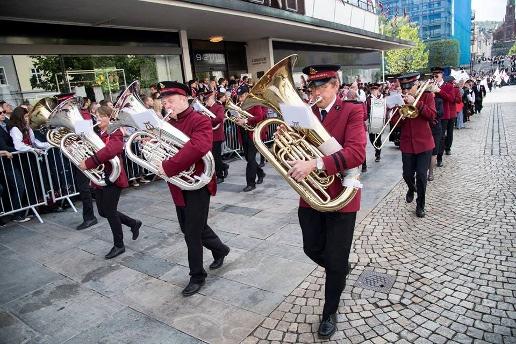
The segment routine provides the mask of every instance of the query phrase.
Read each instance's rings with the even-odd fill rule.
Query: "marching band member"
[[[331,155],[307,161],[302,160],[290,161],[292,166],[288,174],[299,182],[315,170],[325,170],[328,175],[334,175],[359,166],[365,160],[365,152],[366,140],[364,128],[364,109],[363,104],[352,102],[344,102],[337,96],[339,89],[338,71],[341,67],[337,65],[316,65],[303,68],[303,73],[307,74],[312,99],[323,98],[312,107],[313,112],[320,120],[325,128],[341,145],[342,149]],[[345,278],[349,270],[348,260],[352,244],[353,233],[355,225],[356,213],[360,207],[360,189],[351,202],[339,211],[329,212],[321,212],[311,208],[301,199],[298,215],[303,237],[303,244],[304,252],[316,263],[326,269],[325,302],[321,321],[318,331],[319,336],[323,338],[330,338],[336,330],[336,316],[341,294],[345,286]],[[335,178],[334,182],[329,186],[328,192],[333,197],[341,192],[343,188],[341,178]]]
[[[430,126],[436,115],[435,103],[433,97],[433,93],[425,91],[415,106],[420,114],[414,118],[406,118],[400,121],[401,132],[400,145],[400,149],[402,153],[403,177],[408,187],[406,198],[406,203],[411,203],[414,198],[414,193],[417,192],[416,206],[416,215],[419,217],[425,217],[425,196],[427,181],[427,175],[431,158],[432,151],[435,146]],[[412,105],[415,101],[415,96],[418,91],[419,81],[419,73],[409,73],[399,77],[400,82],[405,102],[408,105]],[[390,121],[394,123],[399,119],[400,114],[397,112]]]
[[[190,271],[190,281],[182,292],[183,296],[190,296],[198,292],[204,283],[207,274],[203,267],[203,246],[211,251],[214,259],[209,269],[216,269],[221,267],[230,250],[219,238],[207,223],[209,208],[210,196],[216,193],[215,175],[208,184],[197,190],[185,191],[174,185],[168,184],[176,209],[178,220],[181,230],[184,234],[188,250],[188,259]],[[171,178],[188,169],[191,165],[195,163],[195,173],[199,176],[202,172],[202,157],[211,150],[213,138],[213,131],[210,119],[206,116],[195,111],[188,103],[189,89],[187,85],[178,82],[164,81],[158,84],[160,95],[163,105],[170,117],[169,123],[187,135],[190,139],[174,156],[162,162],[160,172]]]
[[[451,119],[451,104],[455,102],[455,94],[452,82],[445,82],[443,76],[444,70],[440,67],[434,67],[430,69],[433,74],[436,86],[440,88],[440,92],[439,92],[434,95],[443,99],[443,115],[441,121],[441,126],[442,130],[441,135],[441,142],[438,153],[437,158],[437,167],[443,167],[442,160],[443,154],[445,150],[445,142],[447,139],[448,123]]]
[[[112,184],[106,177],[107,186],[103,187],[93,184],[92,185],[95,189],[95,197],[98,211],[100,216],[107,218],[109,224],[113,235],[114,246],[105,257],[107,260],[113,258],[125,252],[125,248],[123,239],[122,224],[130,227],[132,234],[132,239],[135,240],[139,237],[139,230],[142,224],[140,220],[134,219],[117,210],[118,203],[122,189],[128,187],[128,180],[123,167],[121,165],[120,175],[116,181]],[[104,172],[107,177],[111,173],[112,167],[109,160],[117,156],[119,157],[121,164],[123,160],[122,156],[123,148],[123,136],[122,131],[118,130],[109,135],[106,130],[109,124],[113,109],[107,106],[101,106],[98,110],[98,119],[99,123],[100,137],[106,146],[89,158],[81,162],[79,167],[82,171],[94,168],[104,163]]]
[[[209,91],[203,94],[204,100],[207,107],[217,118],[211,118],[212,126],[214,128],[218,128],[213,130],[213,142],[212,153],[215,159],[216,177],[217,184],[224,182],[224,178],[227,177],[229,165],[222,162],[222,144],[225,140],[224,124],[225,114],[225,110],[222,103],[225,99],[225,92],[218,95],[216,91]],[[219,101],[214,99],[219,96]]]
[[[367,118],[370,124],[369,127],[369,139],[372,145],[379,134],[372,131],[371,122],[373,120],[373,116],[380,117],[384,120],[386,115],[385,100],[382,95],[380,91],[380,83],[374,83],[370,85],[370,94],[367,98],[366,102],[367,106]],[[374,146],[375,150],[375,162],[379,162],[381,159],[381,149],[377,149]]]
[[[256,184],[262,184],[266,174],[256,161],[257,150],[253,142],[252,136],[254,132],[245,130],[242,125],[246,124],[250,126],[254,126],[265,119],[266,115],[264,109],[260,106],[254,106],[247,111],[254,117],[247,119],[240,118],[236,121],[239,126],[240,133],[245,156],[247,162],[246,169],[246,186],[243,190],[245,193],[256,189]],[[249,89],[246,84],[242,84],[237,91],[238,98],[240,105],[246,99],[249,93]]]

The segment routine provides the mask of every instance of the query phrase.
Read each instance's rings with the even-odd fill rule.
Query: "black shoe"
[[[125,248],[124,246],[120,247],[113,246],[113,247],[108,254],[105,255],[106,260],[107,259],[111,259],[125,252]]]
[[[433,181],[434,179],[434,178],[433,174],[429,174],[427,180],[429,181]]]
[[[375,158],[375,162],[380,162],[381,158],[382,157],[378,156]]]
[[[222,267],[222,266],[224,262],[225,257],[229,254],[230,250],[228,246],[228,252],[223,256],[219,258],[214,259],[214,261],[209,265],[209,269],[212,270],[218,269],[218,268]]]
[[[228,174],[229,165],[226,164],[223,169],[223,178],[227,178]]]
[[[256,189],[256,186],[253,186],[250,185],[246,186],[243,190],[243,192],[248,192],[253,190]]]
[[[97,219],[96,218],[92,218],[94,219],[87,220],[82,223],[76,227],[76,230],[82,230],[94,225],[98,223]]]
[[[204,285],[205,281],[203,281],[199,283],[190,281],[188,285],[183,289],[182,294],[185,298],[186,297],[196,294],[201,288]]]
[[[413,201],[414,197],[414,191],[411,191],[409,190],[406,195],[406,201],[407,203],[411,203]]]
[[[318,334],[319,338],[324,339],[329,339],[335,332],[337,328],[336,314],[334,313],[321,321],[318,331]]]
[[[437,165],[435,166],[439,167],[443,167],[443,165],[442,161],[437,161]]]
[[[417,207],[416,212],[417,217],[421,218],[425,217],[426,213],[425,215],[425,210],[422,208],[418,208]]]
[[[263,161],[261,162],[260,162],[258,166],[261,168],[263,168],[265,166],[265,162]]]
[[[256,184],[262,184],[264,179],[264,178],[266,175],[264,172],[262,175],[258,176],[258,178]]]
[[[367,166],[362,166],[361,172],[363,173],[367,172]]]
[[[445,153],[447,155],[451,155],[451,150],[446,150]]]
[[[138,220],[136,220],[136,224],[135,225],[131,227],[132,236],[132,240],[136,240],[138,238],[139,234],[139,230],[142,225],[142,221]]]
[[[224,182],[224,178],[218,177],[216,179],[216,183],[219,184]]]

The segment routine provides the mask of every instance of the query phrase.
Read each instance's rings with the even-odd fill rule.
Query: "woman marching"
[[[130,227],[133,241],[137,239],[142,222],[126,215],[117,210],[119,200],[122,188],[128,187],[128,180],[124,169],[121,168],[120,175],[114,183],[107,181],[108,185],[102,187],[93,184],[95,191],[95,197],[98,210],[100,216],[107,218],[113,235],[114,246],[105,257],[107,260],[113,258],[125,252],[125,248],[123,239],[122,224]],[[104,174],[109,175],[112,169],[109,160],[117,156],[122,162],[123,140],[123,135],[121,131],[117,130],[111,134],[107,134],[107,130],[113,110],[107,106],[101,106],[98,110],[98,126],[100,130],[100,136],[105,145],[105,147],[96,152],[93,156],[81,162],[80,169],[85,170],[94,168],[104,163]]]

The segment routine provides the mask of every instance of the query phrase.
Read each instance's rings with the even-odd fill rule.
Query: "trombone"
[[[414,103],[410,105],[407,104],[402,106],[397,107],[387,121],[378,134],[373,142],[373,147],[378,150],[382,149],[389,139],[390,136],[394,131],[402,120],[406,118],[410,119],[415,118],[419,116],[419,112],[416,107],[416,105],[419,101],[424,92],[426,91],[432,81],[433,80],[427,80],[424,84],[417,89],[416,93],[416,97]],[[389,124],[391,119],[398,113],[399,111],[399,118],[396,122],[392,127],[387,136],[384,140],[381,140],[382,134],[387,128]],[[381,145],[377,147],[377,142],[380,138]]]

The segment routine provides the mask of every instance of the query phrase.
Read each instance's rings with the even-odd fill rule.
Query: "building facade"
[[[506,55],[510,49],[516,41],[516,27],[515,0],[509,0],[507,1],[505,17],[503,23],[497,28],[493,34],[493,38],[494,42],[493,44],[492,55],[495,56]]]
[[[299,73],[304,63],[337,63],[343,65],[343,69],[368,81],[373,81],[381,71],[381,51],[409,47],[410,43],[379,34],[379,18],[375,1],[367,0],[289,0],[283,1],[261,0],[195,0],[173,1],[115,0],[109,2],[98,0],[78,0],[74,2],[75,11],[52,0],[40,0],[30,12],[17,0],[5,0],[0,3],[0,54],[11,56],[11,60],[20,62],[19,79],[23,87],[18,87],[16,96],[20,101],[29,98],[37,98],[37,93],[48,90],[48,81],[55,84],[54,92],[77,88],[93,96],[91,89],[100,87],[110,98],[134,79],[139,79],[144,87],[160,80],[179,80],[185,82],[194,78],[200,79],[248,75],[255,80],[283,56],[282,51],[303,52],[295,73]],[[47,71],[36,68],[50,65],[55,69],[50,80]],[[47,83],[40,90],[34,81],[42,77]]]
[[[407,15],[411,21],[417,23],[420,29],[420,35],[422,40],[456,39],[459,43],[459,64],[465,65],[470,63],[471,55],[472,17],[471,4],[471,0],[382,0],[383,12],[390,18]]]

